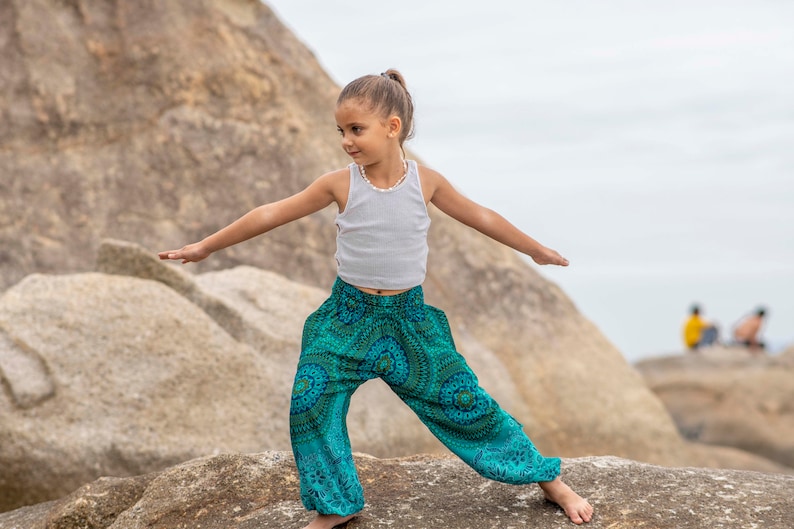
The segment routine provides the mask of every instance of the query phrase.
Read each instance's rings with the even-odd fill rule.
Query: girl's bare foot
[[[355,514],[347,516],[341,516],[333,514],[328,515],[318,514],[316,518],[307,526],[303,529],[331,529],[347,522],[356,516]]]
[[[552,481],[538,483],[543,492],[546,499],[560,506],[573,523],[578,524],[591,521],[593,514],[593,508],[586,499],[581,497],[566,484],[562,482],[561,478],[559,477]]]

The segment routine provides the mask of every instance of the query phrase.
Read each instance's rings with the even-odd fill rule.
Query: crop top
[[[375,190],[362,176],[356,163],[350,163],[350,188],[346,208],[336,216],[337,236],[337,247],[336,258],[339,277],[348,284],[362,287],[389,290],[401,290],[423,284],[426,274],[428,250],[427,237],[430,221],[420,182],[416,161],[408,160],[406,178],[395,188],[383,191]]]

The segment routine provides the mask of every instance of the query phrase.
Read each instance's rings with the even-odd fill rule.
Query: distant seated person
[[[756,312],[740,320],[734,329],[733,334],[734,341],[738,344],[743,345],[749,348],[752,353],[761,353],[765,349],[765,345],[760,339],[760,333],[766,313],[765,308],[759,308]]]
[[[697,305],[693,305],[691,311],[691,315],[684,324],[683,333],[684,342],[689,350],[696,351],[699,347],[712,345],[718,342],[718,329],[715,325],[703,319],[700,315],[700,307]]]

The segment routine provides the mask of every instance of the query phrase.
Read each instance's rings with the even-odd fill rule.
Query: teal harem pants
[[[364,508],[363,491],[354,465],[346,424],[346,417],[352,393],[365,381],[379,376],[414,411],[431,432],[453,452],[484,477],[512,484],[525,484],[556,479],[560,472],[560,458],[544,458],[523,431],[521,425],[501,408],[479,385],[475,375],[455,348],[446,317],[439,309],[425,304],[421,285],[395,296],[369,295],[337,278],[330,297],[306,321],[303,333],[301,354],[293,388],[290,413],[291,442],[300,478],[301,500],[306,508],[322,514],[350,515]]]

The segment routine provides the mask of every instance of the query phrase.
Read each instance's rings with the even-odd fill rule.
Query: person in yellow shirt
[[[690,351],[697,351],[698,347],[711,345],[717,342],[718,336],[718,332],[717,327],[700,316],[700,307],[693,304],[690,316],[685,323],[683,329],[683,335],[684,343]]]

